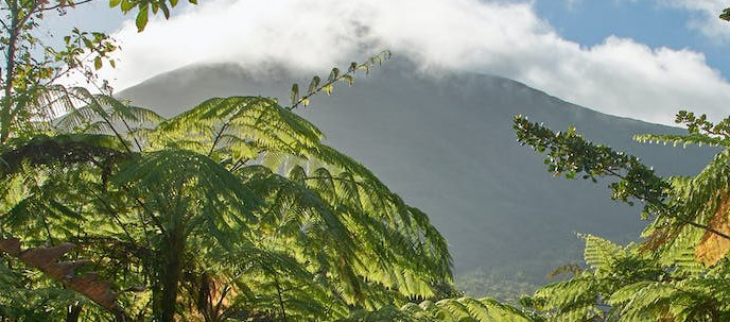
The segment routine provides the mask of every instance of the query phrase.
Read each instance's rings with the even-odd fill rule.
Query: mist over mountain
[[[414,65],[404,60],[393,60],[374,70],[366,78],[360,73],[351,89],[344,83],[337,86],[331,98],[323,94],[314,98],[310,107],[298,109],[298,113],[317,125],[327,135],[327,143],[353,157],[375,172],[380,179],[412,205],[424,210],[449,242],[455,261],[457,276],[478,269],[508,276],[521,276],[536,283],[543,282],[546,274],[556,267],[579,258],[583,245],[575,233],[590,233],[618,241],[628,241],[638,235],[645,223],[639,220],[640,206],[631,207],[611,201],[606,180],[595,184],[581,180],[554,179],[545,169],[542,156],[517,143],[512,125],[513,116],[521,113],[558,131],[573,125],[589,139],[636,155],[663,175],[696,174],[711,158],[714,150],[699,148],[677,148],[636,143],[631,138],[636,133],[682,133],[680,129],[602,114],[567,102],[511,80],[477,73],[430,73],[416,71]],[[121,92],[118,96],[132,100],[134,104],[151,108],[166,116],[177,114],[212,96],[255,95],[276,97],[287,103],[292,82],[299,82],[301,88],[307,88],[312,75],[293,74],[275,64],[250,70],[235,64],[191,66],[162,74]]]

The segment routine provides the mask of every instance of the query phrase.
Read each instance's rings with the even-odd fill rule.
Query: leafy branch
[[[711,232],[725,239],[730,240],[730,235],[724,233],[707,225],[695,222],[682,217],[676,213],[676,207],[667,204],[668,191],[672,188],[670,184],[656,174],[654,170],[641,163],[637,157],[616,151],[607,146],[594,144],[586,140],[571,127],[565,132],[554,132],[538,123],[532,123],[525,117],[519,115],[514,118],[514,127],[519,142],[523,145],[529,145],[536,151],[542,153],[548,152],[544,162],[555,176],[565,174],[565,178],[574,179],[576,174],[583,173],[583,179],[590,179],[597,183],[597,177],[608,176],[618,178],[618,182],[612,182],[608,187],[613,191],[612,198],[632,205],[631,197],[644,203],[644,212],[671,218],[685,224]],[[705,124],[689,117],[681,119],[686,120],[691,124]]]
[[[353,61],[346,72],[341,74],[339,68],[333,68],[325,83],[321,83],[321,78],[318,76],[313,77],[306,94],[300,97],[299,87],[297,83],[293,84],[291,92],[291,106],[286,109],[293,110],[301,105],[307,107],[310,103],[311,97],[323,91],[330,95],[333,93],[335,84],[341,81],[346,81],[351,86],[354,82],[354,73],[358,70],[365,70],[366,76],[370,71],[374,67],[381,65],[383,61],[389,59],[392,55],[391,51],[385,50],[378,54],[369,58],[366,62],[359,64]]]

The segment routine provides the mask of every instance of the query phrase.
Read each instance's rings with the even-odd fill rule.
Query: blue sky
[[[538,15],[550,22],[562,36],[586,46],[591,46],[601,43],[607,37],[613,35],[630,38],[653,47],[689,48],[705,54],[710,65],[721,70],[724,75],[730,75],[730,43],[726,40],[713,40],[699,30],[690,27],[692,21],[699,15],[695,12],[662,4],[658,1],[626,1],[604,0],[586,0],[574,3],[558,0],[539,0],[534,3]],[[730,22],[726,25],[730,31]],[[726,5],[730,7],[730,0]]]
[[[102,75],[120,90],[160,73],[192,64],[223,62],[233,62],[254,70],[260,63],[275,61],[309,74],[362,59],[385,48],[416,61],[424,73],[471,71],[498,75],[516,80],[568,101],[611,114],[670,124],[677,110],[687,108],[718,118],[727,116],[730,95],[730,24],[716,18],[724,6],[723,0],[321,0],[201,0],[200,5],[178,8],[170,20],[153,19],[145,32],[137,34],[130,17],[124,18],[100,2],[56,20],[53,30],[66,30],[75,25],[88,29],[101,29],[113,34],[122,46],[116,70],[102,70]]]

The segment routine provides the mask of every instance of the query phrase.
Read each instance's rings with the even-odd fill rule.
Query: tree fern
[[[246,96],[210,99],[167,121],[147,109],[81,89],[57,88],[48,92],[39,105],[54,113],[68,112],[63,118],[45,121],[44,135],[28,140],[18,138],[3,146],[0,155],[4,162],[0,174],[12,180],[1,188],[4,197],[2,230],[7,237],[20,237],[31,245],[72,241],[83,246],[79,256],[92,256],[99,262],[98,273],[124,291],[118,297],[129,316],[151,317],[170,322],[177,313],[182,319],[218,321],[241,319],[333,320],[348,317],[353,309],[373,311],[435,296],[434,286],[451,283],[451,260],[445,241],[421,211],[407,205],[362,165],[322,143],[322,133],[313,125],[269,98]],[[335,73],[327,82],[346,80],[351,71],[342,75]],[[306,95],[330,90],[326,82]]]

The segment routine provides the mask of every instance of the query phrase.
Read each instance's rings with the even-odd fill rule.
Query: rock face
[[[579,258],[583,246],[576,233],[591,233],[618,241],[635,240],[644,225],[639,218],[640,207],[631,207],[611,201],[607,180],[594,184],[580,180],[571,181],[552,177],[545,169],[540,156],[517,144],[511,122],[514,115],[521,114],[559,130],[573,125],[589,139],[637,155],[664,175],[697,173],[712,157],[713,151],[708,149],[645,145],[633,142],[631,136],[641,133],[682,133],[680,129],[606,115],[569,103],[511,80],[482,74],[468,73],[429,75],[417,72],[411,63],[396,60],[389,61],[366,77],[358,76],[352,89],[343,83],[336,88],[333,97],[317,96],[310,107],[300,109],[299,113],[317,125],[327,136],[328,143],[362,162],[408,202],[428,213],[434,223],[449,240],[458,273],[481,269],[507,275],[517,275],[537,283],[553,268]],[[238,65],[225,64],[187,67],[154,77],[118,94],[138,105],[149,107],[169,117],[213,96],[257,95],[278,97],[281,102],[288,102],[290,84],[298,81],[301,88],[307,88],[310,77],[294,74],[275,66],[263,71],[250,72]]]

